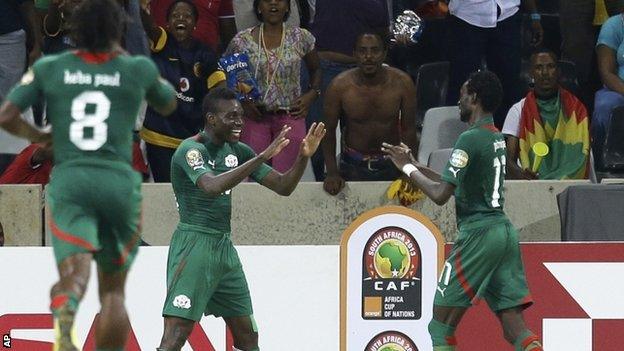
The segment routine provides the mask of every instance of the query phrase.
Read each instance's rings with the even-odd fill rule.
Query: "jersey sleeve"
[[[20,81],[9,93],[6,98],[9,101],[18,107],[21,112],[22,112],[32,105],[39,101],[43,94],[41,66],[41,62],[37,62],[23,75]]]
[[[263,163],[255,169],[250,176],[254,181],[259,182],[271,172],[273,168],[265,163]],[[243,163],[248,161],[256,156],[256,154],[250,147],[243,143],[239,143],[240,150],[241,156]]]
[[[459,187],[463,182],[470,162],[474,155],[474,142],[468,133],[463,133],[458,139],[454,147],[449,160],[442,174],[441,180]]]
[[[196,184],[198,179],[204,174],[212,172],[205,164],[204,158],[207,154],[207,150],[201,145],[189,145],[181,144],[178,150],[174,154],[172,161],[173,166],[179,167],[194,184]]]
[[[172,86],[167,81],[160,77],[160,75],[156,66],[152,60],[146,57],[136,56],[137,61],[136,64],[137,69],[135,71],[140,75],[138,78],[145,83],[145,89],[146,93],[145,98],[148,104],[157,108],[163,107],[170,103],[175,97],[176,92]]]

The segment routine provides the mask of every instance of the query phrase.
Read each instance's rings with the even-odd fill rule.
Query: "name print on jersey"
[[[500,149],[506,150],[506,142],[503,140],[499,140],[501,141],[495,141],[493,145],[494,147],[494,152],[495,152]]]
[[[93,75],[89,73],[84,73],[80,70],[73,72],[68,71],[70,70],[64,70],[64,84],[69,85],[93,85],[94,87],[103,86],[111,86],[116,87],[120,86],[120,73],[116,71],[113,75],[105,74],[97,74]]]

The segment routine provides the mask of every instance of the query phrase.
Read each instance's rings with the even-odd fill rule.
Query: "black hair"
[[[126,18],[125,13],[119,5],[117,1],[111,0],[84,0],[76,7],[72,13],[70,21],[71,27],[71,35],[78,48],[82,48],[92,52],[105,52],[111,49],[112,44],[121,40]]]
[[[530,60],[531,64],[532,64],[537,55],[544,54],[550,55],[554,62],[557,63],[558,61],[558,57],[556,53],[552,50],[547,48],[541,48],[532,52],[530,56]]]
[[[191,8],[193,16],[195,21],[197,21],[199,16],[197,8],[195,4],[190,0],[175,0],[175,1],[171,3],[169,7],[167,9],[166,16],[166,20],[168,21],[170,17],[174,7],[179,3],[183,3],[188,4]]]
[[[357,36],[354,42],[354,50],[357,49],[357,46],[362,38],[367,35],[369,35],[377,37],[380,42],[384,51],[388,50],[388,44],[386,39],[387,39],[385,35],[379,32],[375,31],[364,31],[357,35]]]
[[[226,100],[236,100],[237,96],[236,92],[228,88],[224,87],[217,87],[210,90],[208,94],[203,98],[202,105],[202,113],[204,116],[209,113],[215,113],[220,112],[217,106],[219,101]]]
[[[502,101],[503,91],[499,78],[491,71],[478,71],[471,74],[466,85],[468,93],[475,93],[477,98],[480,102],[482,109],[486,112],[494,113]]]
[[[263,18],[261,13],[259,13],[259,4],[261,0],[254,0],[253,3],[253,10],[255,15],[258,20],[258,21],[263,22]],[[288,8],[288,9],[284,16],[283,21],[286,22],[290,15],[291,9],[291,5],[290,0],[284,0],[287,2]]]

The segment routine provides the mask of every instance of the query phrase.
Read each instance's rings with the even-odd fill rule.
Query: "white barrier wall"
[[[337,246],[276,246],[272,247],[246,246],[238,248],[249,282],[260,335],[260,349],[265,350],[297,350],[302,351],[337,350],[339,339],[339,255]],[[51,342],[53,338],[52,319],[48,314],[49,290],[58,277],[51,248],[0,248],[0,275],[8,288],[0,290],[0,335],[10,334],[11,350],[26,351],[51,350],[50,344],[44,343],[25,344],[17,339]],[[167,247],[149,247],[141,249],[129,276],[127,286],[127,303],[133,331],[139,347],[134,346],[132,336],[126,351],[155,350],[162,336],[162,321],[161,312],[165,294],[165,283]],[[226,335],[224,323],[212,317],[204,317],[201,324],[208,339],[197,337],[193,349],[187,344],[183,350],[226,351]],[[98,309],[96,272],[93,270],[87,294],[77,316],[78,334],[80,346],[84,345]],[[84,351],[94,351],[89,347],[85,347]]]
[[[335,245],[339,243],[342,232],[353,220],[366,211],[382,206],[396,204],[396,200],[388,200],[385,195],[390,182],[348,182],[343,191],[335,196],[328,195],[322,188],[322,183],[301,183],[290,197],[282,197],[255,183],[244,183],[237,186],[232,193],[232,235],[234,243],[246,245]],[[521,241],[560,241],[560,220],[555,196],[571,185],[588,183],[586,181],[507,181],[505,210],[518,230]],[[170,184],[143,184],[144,204],[144,240],[153,245],[168,245],[171,235],[177,224],[178,216],[172,190]],[[432,220],[448,240],[454,240],[457,234],[455,218],[454,200],[449,201],[445,206],[438,206],[428,199],[422,199],[410,207],[424,214]]]
[[[236,187],[233,193],[232,234],[235,243],[243,245],[337,245],[343,230],[356,218],[365,211],[382,206],[396,204],[395,200],[388,200],[385,195],[389,182],[350,182],[338,196],[331,196],[324,192],[321,183],[301,183],[290,197],[279,196],[255,183],[245,183]],[[518,230],[521,241],[560,241],[560,221],[555,196],[571,185],[588,183],[584,181],[507,181],[505,210]],[[7,246],[39,246],[42,242],[42,206],[43,194],[40,186],[26,186],[0,185],[0,221],[4,226]],[[143,239],[151,245],[167,245],[178,221],[175,201],[170,184],[143,184]],[[453,200],[441,207],[425,198],[410,207],[429,217],[449,240],[454,240],[457,234]],[[50,237],[45,237],[45,244],[50,246]]]
[[[624,280],[620,279],[624,272],[624,243],[530,243],[521,246],[528,284],[535,304],[525,311],[526,324],[544,341],[544,348],[549,351],[604,351],[621,350],[624,343],[624,303],[620,297],[624,295]],[[238,248],[249,280],[256,316],[260,330],[261,351],[339,351],[339,246],[247,246]],[[0,338],[11,343],[10,351],[51,351],[52,319],[48,311],[48,290],[57,277],[51,248],[0,248],[0,275],[4,283],[0,292]],[[143,247],[130,274],[127,289],[127,302],[133,330],[126,351],[153,351],[158,345],[162,331],[161,310],[165,292],[166,247]],[[490,350],[513,351],[513,347],[505,342],[497,319],[484,301],[468,311],[456,333],[462,351]],[[193,347],[185,346],[184,351],[230,351],[223,322],[212,318],[203,318],[200,330],[192,336]],[[84,351],[94,351],[91,329],[98,307],[95,282],[92,277],[87,295],[78,315],[78,334]],[[432,351],[420,347],[418,351]]]

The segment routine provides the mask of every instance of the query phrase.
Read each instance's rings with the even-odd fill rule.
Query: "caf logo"
[[[369,277],[376,279],[410,279],[414,277],[418,271],[419,265],[419,248],[412,235],[407,232],[403,229],[398,227],[386,227],[377,231],[369,240],[365,248],[365,264]]]
[[[387,331],[379,334],[374,337],[366,346],[365,351],[418,351],[418,349],[413,341],[409,337],[402,333],[397,331]]]

